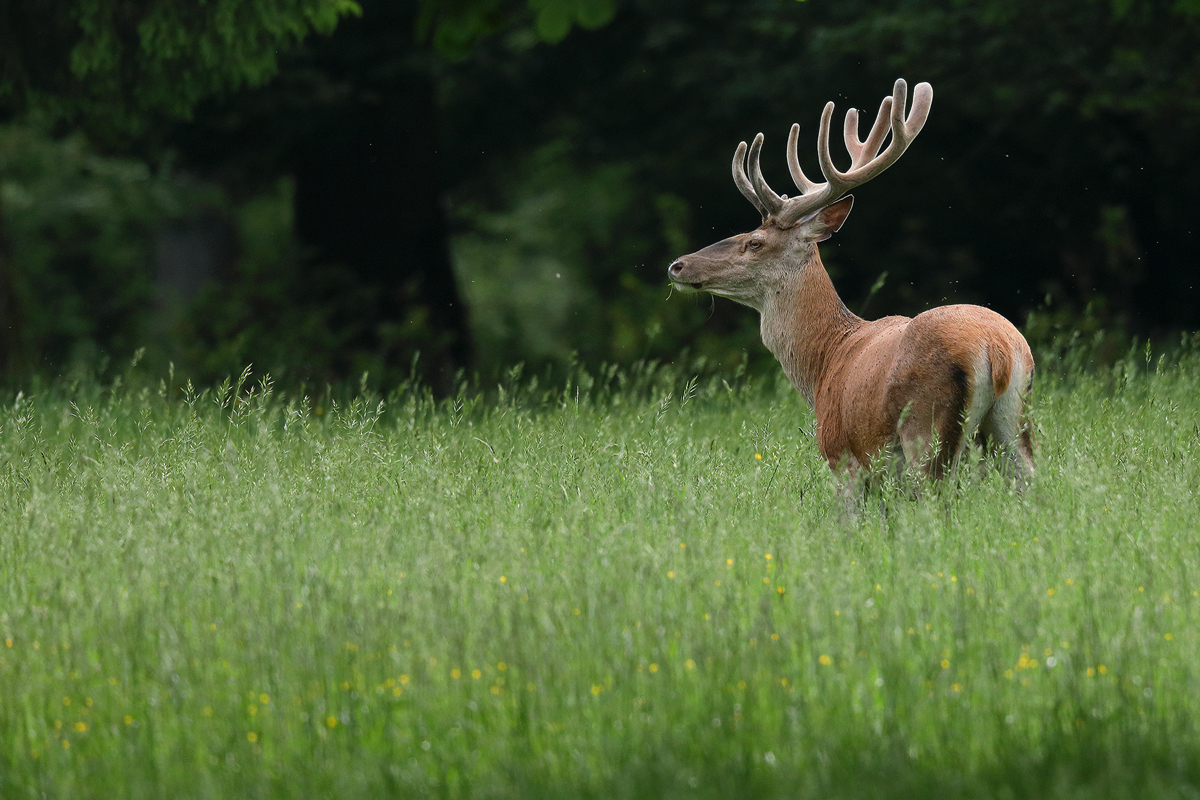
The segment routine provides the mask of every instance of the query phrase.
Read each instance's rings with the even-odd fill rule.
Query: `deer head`
[[[875,177],[897,161],[920,131],[928,117],[933,90],[927,82],[916,86],[911,112],[906,117],[907,85],[903,79],[896,81],[893,95],[884,99],[866,141],[858,139],[858,111],[851,108],[845,116],[844,140],[852,161],[848,171],[839,171],[832,162],[829,139],[834,103],[828,102],[823,112],[817,142],[818,159],[825,181],[816,184],[803,173],[798,157],[799,124],[791,127],[787,149],[788,168],[800,194],[795,197],[777,194],[764,180],[759,163],[764,137],[760,132],[749,146],[741,141],[733,158],[733,179],[738,188],[763,216],[759,229],[729,238],[674,261],[667,270],[672,284],[681,291],[707,291],[762,310],[763,300],[787,274],[811,261],[816,251],[815,245],[838,231],[848,215],[854,199],[846,193]],[[890,130],[891,136],[887,148],[879,152]]]

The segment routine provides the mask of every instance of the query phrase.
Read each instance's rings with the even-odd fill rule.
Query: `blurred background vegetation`
[[[385,384],[412,372],[445,389],[462,369],[488,380],[517,361],[539,370],[578,360],[590,364],[697,358],[719,369],[769,364],[753,312],[706,296],[669,297],[663,270],[673,257],[758,224],[757,214],[734,188],[728,167],[736,143],[765,132],[764,169],[773,186],[789,187],[783,154],[787,128],[799,121],[805,166],[815,173],[815,131],[825,100],[873,111],[896,77],[931,82],[937,90],[930,123],[900,164],[859,192],[854,216],[822,253],[847,306],[867,316],[915,313],[946,302],[981,302],[1011,317],[1043,349],[1078,332],[1162,337],[1200,326],[1200,158],[1200,0],[527,0],[213,0],[199,5],[163,0],[20,0],[0,6],[0,377],[10,383],[145,348],[151,361],[203,380],[238,372],[249,363],[286,381],[338,380],[368,372]]]

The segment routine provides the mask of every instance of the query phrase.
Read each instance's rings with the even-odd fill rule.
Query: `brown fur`
[[[1006,458],[1017,481],[1032,472],[1032,442],[1023,415],[1023,395],[1033,371],[1033,358],[1025,339],[1007,320],[986,308],[970,305],[940,306],[911,318],[892,316],[869,322],[852,314],[838,298],[815,246],[841,228],[854,202],[847,192],[893,165],[924,126],[932,100],[932,87],[922,82],[915,87],[911,112],[906,115],[907,83],[897,79],[891,97],[885,98],[866,141],[859,141],[857,111],[847,113],[844,137],[853,164],[845,174],[833,166],[829,142],[833,103],[826,104],[821,120],[817,151],[825,183],[812,182],[803,173],[797,156],[798,126],[793,125],[787,147],[789,170],[801,194],[791,198],[775,193],[763,179],[759,159],[764,139],[760,133],[748,149],[744,141],[736,149],[731,172],[740,192],[762,213],[760,229],[726,239],[675,261],[667,272],[680,291],[710,291],[759,310],[763,342],[780,362],[793,385],[811,405],[817,418],[819,451],[835,471],[845,465],[852,474],[888,451],[935,478],[954,468],[968,434]],[[890,126],[890,144],[880,152]]]
[[[952,305],[932,309],[912,318],[892,316],[868,322],[850,313],[840,301],[814,245],[842,224],[851,202],[846,198],[795,229],[782,230],[766,225],[756,231],[734,237],[675,261],[669,274],[680,288],[700,288],[730,297],[760,310],[763,342],[774,353],[795,388],[811,403],[817,419],[819,451],[835,471],[845,464],[852,473],[897,446],[907,462],[937,478],[952,468],[963,447],[963,424],[980,388],[992,391],[991,401],[974,423],[982,436],[1000,439],[995,445],[1019,451],[1018,477],[1031,470],[1031,443],[1026,430],[1012,429],[1017,420],[1000,419],[996,402],[1010,387],[1017,369],[1031,375],[1034,360],[1025,339],[1004,317],[978,305]],[[1013,413],[1020,414],[1019,399]],[[981,367],[990,374],[976,374]]]
[[[984,354],[991,369],[990,381],[994,398],[1006,392],[1011,379],[1014,354],[1031,367],[1034,361],[1025,340],[1007,320],[984,307],[960,305],[935,308],[912,319],[894,316],[868,322],[845,312],[830,330],[828,300],[833,288],[814,248],[814,257],[801,284],[829,285],[800,291],[786,338],[794,342],[826,342],[820,364],[796,355],[795,345],[785,353],[775,352],[795,386],[813,386],[814,406],[819,426],[818,443],[823,456],[834,468],[848,455],[864,466],[898,436],[908,458],[928,463],[931,474],[941,475],[959,453],[963,421],[980,378],[974,373]],[[939,458],[929,451],[935,431],[940,441]]]

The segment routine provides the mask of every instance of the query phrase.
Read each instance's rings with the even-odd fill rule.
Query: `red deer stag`
[[[740,191],[762,213],[762,226],[676,259],[667,270],[675,288],[685,291],[708,291],[759,310],[762,337],[796,389],[815,411],[819,451],[836,472],[844,467],[851,477],[883,452],[936,478],[954,467],[972,437],[987,450],[999,454],[1019,486],[1032,475],[1031,441],[1022,406],[1035,364],[1028,343],[1010,322],[992,310],[974,305],[951,305],[931,309],[911,318],[893,315],[869,322],[851,313],[839,298],[820,259],[817,244],[841,229],[854,200],[847,192],[872,179],[896,162],[921,130],[931,107],[932,89],[928,82],[916,85],[911,113],[906,117],[907,85],[898,79],[892,96],[884,99],[866,141],[858,140],[858,111],[851,109],[845,118],[845,142],[853,163],[844,173],[833,165],[829,142],[834,103],[825,105],[816,146],[825,183],[809,181],[797,158],[798,124],[791,127],[787,150],[788,167],[801,194],[793,198],[775,193],[763,179],[759,162],[764,135],[758,134],[749,148],[742,141],[733,156],[733,178]],[[879,152],[890,129],[888,148]]]

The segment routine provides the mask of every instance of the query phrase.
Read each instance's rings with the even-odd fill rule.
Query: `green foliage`
[[[173,361],[183,374],[207,380],[236,370],[251,360],[290,382],[333,377],[336,359],[353,331],[338,330],[327,324],[331,314],[351,315],[368,290],[336,267],[308,270],[295,244],[293,230],[293,181],[284,178],[262,191],[236,201],[219,187],[174,173],[168,164],[154,170],[140,160],[98,156],[80,134],[56,140],[34,125],[0,126],[0,205],[11,251],[9,265],[21,318],[16,364],[5,380],[12,384],[44,369],[55,369],[100,356],[124,357],[142,347],[148,363],[164,366]],[[226,265],[191,297],[176,297],[158,274],[162,236],[203,219],[230,223],[236,242]],[[385,375],[378,362],[352,364],[358,372],[367,369]],[[394,383],[405,375],[387,374]]]
[[[532,27],[541,41],[552,44],[562,41],[575,25],[585,29],[596,29],[609,23],[617,10],[614,0],[527,0],[523,3],[516,0],[422,0],[417,33],[423,38],[428,38],[442,55],[455,60],[465,58],[480,41],[525,22],[532,16]]]
[[[195,105],[208,96],[264,83],[278,71],[278,53],[299,43],[309,32],[330,33],[343,15],[361,13],[355,0],[215,0],[200,4],[153,0],[59,0],[28,5],[23,15],[7,14],[0,27],[0,41],[11,47],[0,63],[0,99],[11,113],[20,114],[32,108],[81,123],[112,138],[142,132],[157,117],[188,119]],[[42,31],[56,32],[47,40]]]
[[[6,317],[0,352],[19,363],[62,365],[75,351],[96,348],[129,351],[154,332],[145,325],[151,310],[151,253],[164,225],[220,200],[220,192],[185,186],[140,160],[101,158],[84,143],[97,141],[107,152],[138,153],[142,159],[162,158],[162,121],[188,118],[197,103],[211,96],[266,82],[278,71],[278,54],[299,43],[310,31],[329,33],[343,15],[360,13],[354,0],[216,0],[198,5],[154,0],[56,0],[0,10],[0,121],[11,123],[0,133],[0,280]]]
[[[266,190],[234,204],[230,211],[239,244],[231,275],[208,286],[180,315],[165,341],[149,353],[158,364],[172,359],[183,372],[204,380],[239,370],[241,365],[252,362],[291,386],[306,380],[320,382],[336,377],[338,361],[351,349],[348,340],[360,331],[356,327],[340,328],[329,321],[336,315],[352,318],[358,305],[369,300],[371,289],[342,267],[309,264],[299,251],[293,232],[294,183],[285,177]],[[363,358],[348,366],[359,374],[366,370],[393,385],[407,376],[395,366]],[[415,325],[403,332],[418,348],[423,339]]]
[[[108,102],[119,97],[126,100],[126,111],[136,114],[153,109],[175,117],[187,119],[196,103],[211,94],[262,84],[278,71],[278,50],[295,45],[311,31],[331,33],[341,15],[360,12],[354,0],[221,0],[201,5],[160,2],[115,3],[110,0],[80,0],[76,7],[77,20],[83,35],[71,53],[71,72],[88,94]]]
[[[444,106],[455,168],[452,201],[472,208],[511,209],[527,177],[513,169],[508,180],[476,181],[475,175],[518,163],[569,134],[576,171],[627,166],[631,191],[612,193],[629,201],[622,236],[656,218],[659,197],[679,198],[687,223],[669,247],[662,230],[640,237],[645,248],[630,254],[630,275],[653,288],[671,258],[755,225],[755,216],[728,179],[728,160],[735,144],[761,130],[768,136],[762,162],[768,180],[780,191],[791,190],[783,159],[784,134],[793,121],[802,124],[801,160],[812,175],[815,126],[823,103],[836,98],[840,114],[851,105],[873,110],[896,76],[933,82],[937,97],[929,124],[901,164],[861,190],[851,220],[821,251],[846,304],[873,314],[915,314],[940,303],[979,302],[1020,321],[1049,293],[1058,325],[1092,325],[1159,335],[1200,324],[1195,217],[1200,179],[1191,144],[1200,128],[1200,29],[1196,15],[1177,2],[1019,2],[793,3],[753,0],[696,4],[625,3],[611,25],[593,35],[568,38],[550,53],[522,50],[524,40],[492,40],[444,73]],[[699,340],[665,322],[660,357],[683,346],[721,358],[713,344],[760,353],[753,331],[758,321],[718,298],[712,318],[681,316]],[[615,283],[596,257],[563,237],[587,238],[586,227],[558,226],[552,238],[527,234],[525,257],[580,252],[574,271],[598,289]],[[586,352],[594,342],[581,324],[554,338],[557,350]],[[593,195],[567,192],[563,216],[586,219]],[[470,213],[460,215],[459,240],[476,238]],[[595,292],[617,317],[626,298]]]
[[[54,140],[36,125],[0,125],[0,206],[11,249],[9,265],[22,322],[19,353],[25,365],[62,365],[78,354],[100,351],[129,353],[144,342],[153,299],[152,264],[155,233],[166,223],[183,218],[222,199],[215,191],[173,180],[168,169],[152,170],[140,160],[102,157],[94,153],[80,134]]]
[[[676,195],[661,193],[637,178],[629,165],[621,163],[578,166],[579,157],[565,136],[479,179],[503,193],[489,208],[461,200],[451,203],[461,232],[451,240],[456,275],[469,308],[480,372],[487,375],[522,360],[537,368],[547,363],[562,365],[577,355],[586,363],[629,363],[645,357],[676,358],[689,339],[699,341],[698,353],[713,361],[732,365],[742,360],[744,348],[757,346],[756,329],[724,339],[705,336],[702,327],[711,307],[708,298],[670,298],[664,274],[659,272],[688,242],[689,212],[685,202]],[[484,193],[470,186],[462,194],[467,197]]]
[[[494,34],[503,28],[516,5],[508,0],[423,0],[418,19],[417,31],[420,38],[430,40],[435,48],[446,57],[454,59],[464,58],[479,41]]]
[[[535,27],[542,39],[550,43],[555,43],[565,38],[573,24],[588,29],[599,28],[610,21],[616,9],[613,0],[529,0],[529,7],[536,12]]]
[[[5,743],[0,791],[5,796],[340,797],[1178,797],[1197,781],[1200,561],[1193,543],[1200,483],[1200,355],[1193,340],[1169,363],[1134,354],[1110,371],[1055,370],[1037,387],[1038,478],[1020,497],[997,475],[962,470],[960,486],[931,487],[922,501],[888,495],[886,518],[869,506],[855,524],[841,524],[833,477],[816,454],[809,414],[789,387],[691,380],[684,370],[576,371],[565,386],[546,387],[513,373],[488,397],[466,387],[442,403],[409,386],[383,398],[367,390],[284,396],[248,372],[205,390],[132,372],[75,375],[4,398],[0,411],[0,529],[0,727]]]
[[[750,312],[707,297],[667,298],[662,272],[673,257],[755,224],[755,216],[729,182],[727,163],[733,144],[761,129],[769,138],[763,166],[776,187],[788,185],[782,162],[782,134],[795,119],[810,133],[824,101],[867,106],[899,75],[934,82],[938,98],[930,124],[903,163],[863,190],[849,226],[822,250],[847,305],[873,314],[918,312],[940,302],[980,302],[1018,320],[1032,310],[1029,335],[1051,351],[1108,329],[1160,335],[1200,323],[1194,277],[1197,161],[1189,155],[1200,126],[1200,13],[1188,0],[1010,2],[792,3],[775,0],[663,4],[636,0],[424,0],[416,33],[453,64],[431,58],[431,50],[314,82],[308,55],[283,62],[286,80],[248,101],[275,111],[346,96],[378,97],[374,76],[419,65],[436,74],[442,141],[408,157],[425,160],[436,149],[455,226],[450,242],[473,322],[480,374],[491,375],[520,360],[536,366],[679,358],[684,351],[728,367],[748,357],[769,365]],[[347,344],[365,336],[354,311],[380,299],[380,290],[334,267],[309,271],[292,235],[289,147],[314,120],[264,112],[256,129],[202,168],[235,186],[236,201],[215,200],[240,235],[231,270],[182,324],[150,331],[150,250],[163,222],[188,217],[198,192],[167,179],[168,173],[121,161],[124,179],[82,166],[77,156],[7,154],[5,187],[41,187],[0,211],[10,232],[20,295],[33,328],[22,340],[28,358],[58,365],[75,350],[129,351],[143,343],[197,374],[221,374],[251,360],[294,378],[346,374],[388,363]],[[39,107],[59,125],[44,146],[52,154],[63,126],[82,124],[105,151],[161,153],[181,144],[152,120],[187,115],[198,99],[263,83],[280,67],[275,55],[359,8],[343,0],[215,0],[197,5],[149,0],[64,0],[0,12],[0,115]],[[379,335],[394,352],[427,347],[429,327],[417,310]],[[343,56],[397,48],[366,25]],[[104,186],[99,203],[79,205],[73,199],[85,181]],[[1122,333],[1094,351],[1107,364],[1123,353]],[[208,130],[221,130],[230,109],[208,107]],[[173,194],[170,201],[136,201],[155,192]],[[567,32],[609,24],[585,37]]]
[[[1193,47],[1197,39],[1197,14],[1188,4],[1150,0],[1119,0],[1115,2],[995,2],[915,3],[852,19],[843,17],[820,33],[820,44],[830,54],[879,56],[890,69],[905,65],[948,73],[951,64],[963,64],[961,47],[974,42],[981,45],[968,71],[941,83],[952,91],[965,90],[969,75],[988,74],[990,78],[963,99],[981,119],[1023,108],[1034,114],[1076,113],[1089,121],[1110,112],[1172,121],[1173,125],[1194,126],[1200,102],[1194,90],[1200,77],[1200,62]],[[1039,50],[1031,53],[1027,36],[1036,30],[1041,38]],[[1012,57],[1019,53],[1027,55],[1018,61]],[[1028,119],[1036,127],[1041,120]]]

